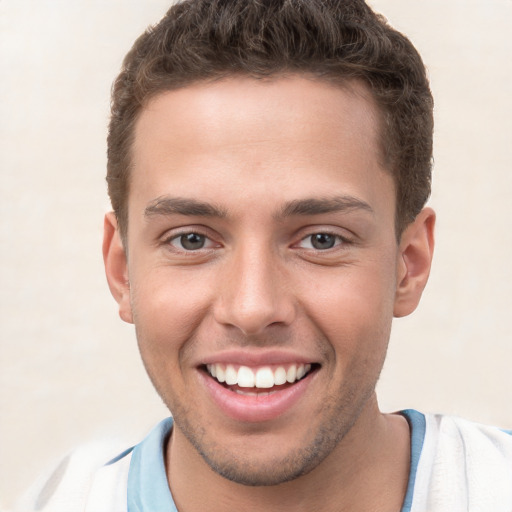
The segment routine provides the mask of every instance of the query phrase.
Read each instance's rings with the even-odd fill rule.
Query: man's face
[[[192,86],[156,96],[144,109],[136,125],[130,193],[127,243],[129,288],[121,316],[135,323],[142,358],[152,381],[175,418],[174,440],[193,446],[216,472],[240,483],[256,485],[283,482],[311,470],[327,457],[374,404],[374,388],[385,357],[395,299],[398,252],[394,228],[395,192],[392,177],[379,166],[377,113],[366,90],[356,82],[348,89],[297,77],[268,82],[242,78]]]

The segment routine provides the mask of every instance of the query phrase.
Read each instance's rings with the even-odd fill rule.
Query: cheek
[[[142,279],[136,279],[131,290],[131,305],[135,324],[137,328],[137,337],[142,356],[146,363],[153,360],[155,365],[174,365],[179,364],[185,346],[194,336],[196,330],[206,314],[209,306],[208,293],[203,281],[196,276],[192,277],[189,272],[173,272],[168,268],[164,268],[157,271],[147,272]]]
[[[394,288],[394,276],[390,266],[369,266],[355,266],[351,268],[339,268],[335,275],[331,274],[321,279],[315,279],[315,286],[310,288],[309,297],[306,307],[309,315],[326,338],[330,341],[336,353],[336,359],[346,361],[355,359],[380,361],[385,353],[390,333],[393,310]]]

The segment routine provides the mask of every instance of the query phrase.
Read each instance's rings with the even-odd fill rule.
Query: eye
[[[196,251],[201,249],[213,247],[215,245],[209,238],[202,234],[194,232],[190,232],[177,235],[170,239],[168,243],[174,247],[180,250],[191,251]]]
[[[340,236],[327,233],[315,233],[308,236],[301,240],[300,247],[308,249],[323,250],[327,250],[341,244],[344,240]]]

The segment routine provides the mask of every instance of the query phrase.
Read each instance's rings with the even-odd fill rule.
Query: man
[[[106,215],[103,251],[107,278],[123,320],[134,324],[143,361],[153,384],[174,417],[161,423],[142,443],[109,461],[76,453],[40,495],[39,510],[136,511],[312,510],[319,511],[510,511],[512,507],[512,440],[508,433],[451,418],[427,416],[412,410],[384,416],[379,410],[374,389],[384,361],[392,319],[413,313],[428,279],[433,250],[434,212],[424,206],[429,195],[432,148],[432,101],[424,66],[412,45],[359,0],[189,0],[172,7],[162,21],[139,38],[128,55],[114,87],[108,147],[108,186],[114,212]],[[83,469],[80,478],[69,478],[76,466]]]

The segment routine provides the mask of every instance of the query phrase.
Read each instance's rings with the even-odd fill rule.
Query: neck
[[[383,512],[400,510],[407,489],[410,455],[410,434],[406,420],[398,415],[384,415],[379,413],[375,397],[367,405],[353,427],[338,444],[333,452],[309,473],[291,481],[271,486],[248,486],[229,481],[213,471],[176,427],[167,448],[167,472],[173,497],[180,512],[198,512],[202,511],[219,512],[234,508],[250,512],[259,512],[269,510],[277,512],[297,512],[314,510],[320,512],[366,512],[376,510]]]

